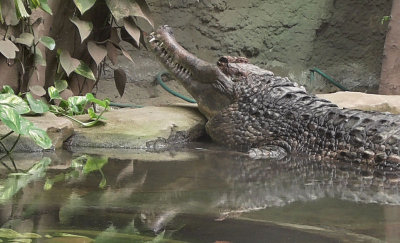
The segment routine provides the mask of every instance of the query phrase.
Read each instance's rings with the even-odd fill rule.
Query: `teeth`
[[[154,36],[153,38],[149,40],[150,43],[155,41],[156,39]]]

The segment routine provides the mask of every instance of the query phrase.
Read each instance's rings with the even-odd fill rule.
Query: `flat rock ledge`
[[[383,95],[369,94],[358,92],[339,92],[328,94],[318,94],[317,96],[324,99],[328,100],[336,104],[340,107],[363,110],[368,111],[372,111],[389,112],[395,114],[400,114],[400,95]]]
[[[73,150],[74,147],[107,148],[125,148],[136,149],[159,150],[165,149],[174,144],[180,144],[196,140],[205,134],[205,118],[198,112],[197,107],[170,106],[166,107],[152,107],[150,106],[138,109],[124,109],[116,110],[104,113],[104,117],[107,119],[105,123],[91,128],[84,128],[74,124],[75,128],[74,134],[65,143],[66,148]],[[84,116],[76,118],[83,120],[88,117]]]

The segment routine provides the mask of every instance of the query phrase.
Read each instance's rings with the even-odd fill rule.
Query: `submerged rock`
[[[340,107],[363,110],[368,111],[372,111],[389,112],[395,114],[400,114],[400,96],[396,95],[383,95],[369,94],[358,92],[338,92],[330,94],[318,94],[317,96],[324,99],[328,100],[336,104]]]
[[[133,148],[138,149],[161,150],[170,147],[171,144],[177,144],[192,141],[204,135],[205,118],[193,107],[172,106],[170,107],[146,107],[138,109],[126,109],[116,110],[104,113],[104,117],[107,119],[105,123],[91,128],[83,128],[75,125],[75,134],[65,142],[66,147],[86,147],[109,148]],[[83,120],[86,116],[76,118]]]

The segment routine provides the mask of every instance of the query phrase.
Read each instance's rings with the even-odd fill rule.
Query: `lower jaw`
[[[169,62],[164,58],[159,55],[159,57],[164,65],[168,70],[170,72],[177,78],[183,81],[190,79],[191,75],[189,71],[186,69],[187,70],[181,69],[179,69],[179,64],[174,62]],[[180,66],[182,66],[181,64]]]
[[[173,55],[165,51],[166,49],[156,42],[152,42],[151,45],[152,48],[158,57],[164,65],[168,70],[169,71],[174,74],[174,76],[180,79],[185,80],[189,79],[191,77],[191,73],[188,68],[185,68],[185,66],[178,62],[174,61]]]

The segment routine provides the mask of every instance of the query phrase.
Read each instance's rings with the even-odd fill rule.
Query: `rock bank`
[[[47,131],[53,142],[53,149],[66,148],[73,151],[82,152],[92,151],[96,153],[105,148],[111,149],[144,149],[148,151],[159,151],[166,150],[175,145],[195,141],[205,135],[205,127],[206,120],[198,111],[196,105],[182,105],[178,106],[172,106],[158,107],[152,106],[136,109],[126,109],[114,110],[104,113],[104,116],[107,120],[103,123],[91,128],[84,128],[64,117],[57,117],[51,113],[38,117],[27,117],[39,127]],[[332,94],[321,94],[317,96],[329,100],[341,107],[371,111],[392,112],[390,113],[400,114],[400,96],[390,96],[376,95],[353,92],[339,92]],[[27,137],[22,136],[15,149],[14,152],[38,152],[43,150]],[[17,137],[14,133],[5,140],[6,147],[10,148]],[[0,125],[0,134],[5,134],[10,131],[4,125]],[[88,116],[78,116],[77,119],[83,120],[88,119]],[[122,150],[115,150],[117,154]]]
[[[196,139],[205,134],[204,127],[206,120],[194,107],[170,106],[168,107],[146,107],[138,109],[124,109],[107,112],[104,115],[106,122],[96,127],[86,128],[75,126],[75,130],[74,135],[69,138],[65,144],[68,147],[89,147],[112,148],[127,148],[157,150],[165,148],[172,144],[185,143]],[[84,116],[77,118],[84,119]]]
[[[336,92],[338,93],[326,94],[320,94],[316,96],[330,101],[336,104],[340,107],[363,110],[368,111],[373,111],[388,112],[396,114],[400,114],[400,95],[379,95],[369,94],[357,92]]]

